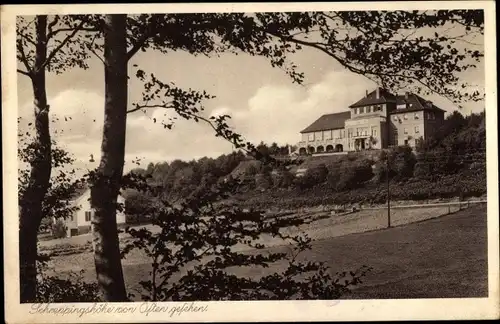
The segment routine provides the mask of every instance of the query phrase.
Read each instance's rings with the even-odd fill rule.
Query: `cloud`
[[[132,162],[139,159],[143,168],[150,162],[170,161],[178,158],[187,160],[207,156],[215,156],[232,151],[230,144],[219,138],[213,136],[214,131],[208,125],[180,119],[176,120],[174,126],[171,130],[165,129],[161,123],[162,119],[167,121],[169,117],[175,117],[174,113],[156,109],[147,116],[140,112],[131,113],[127,117],[126,149],[125,170],[138,166]],[[83,89],[72,89],[60,92],[56,96],[47,98],[50,105],[50,126],[53,139],[62,147],[69,151],[77,160],[74,167],[84,170],[96,167],[99,163],[104,119],[104,99],[101,94]],[[19,127],[21,132],[33,134],[33,113],[31,104],[26,104],[19,107],[19,115],[22,119]],[[96,162],[89,162],[91,154]],[[156,118],[156,123],[152,122]]]
[[[249,99],[241,98],[242,104],[237,107],[225,106],[215,107],[206,114],[215,115],[228,114],[232,117],[230,124],[234,126],[235,131],[243,135],[245,139],[257,143],[261,141],[293,144],[299,140],[299,131],[323,114],[346,110],[349,104],[363,93],[370,84],[364,78],[343,72],[331,71],[321,81],[306,88],[289,84],[278,85],[274,84],[266,84],[257,89]],[[126,170],[137,166],[131,161],[139,159],[143,168],[150,162],[170,161],[178,158],[188,160],[205,156],[215,156],[232,151],[232,145],[223,139],[214,137],[214,131],[207,123],[188,121],[178,117],[172,129],[167,129],[160,123],[176,116],[174,112],[157,109],[145,114],[138,112],[127,115],[126,154]],[[104,97],[99,93],[83,89],[72,89],[63,91],[50,98],[51,131],[55,140],[75,156],[78,162],[74,165],[84,169],[97,167],[100,157],[100,150],[104,117]],[[24,105],[19,112],[26,122],[32,121],[33,115],[29,105]],[[94,163],[89,162],[91,154],[94,159]]]
[[[301,139],[299,132],[313,122],[323,114],[339,112],[348,110],[348,106],[365,94],[365,90],[371,90],[376,86],[371,82],[363,77],[344,71],[333,71],[326,74],[321,81],[306,88],[289,85],[265,85],[258,89],[254,95],[249,99],[246,109],[236,111],[230,108],[222,107],[225,111],[234,111],[232,123],[236,130],[240,131],[244,137],[253,142],[276,142],[280,144],[294,144]]]
[[[375,84],[363,77],[343,70],[331,70],[315,83],[305,86],[300,86],[289,83],[267,82],[246,97],[242,96],[238,105],[226,104],[211,108],[206,112],[207,116],[227,114],[231,116],[229,123],[245,139],[257,144],[261,141],[269,143],[294,144],[300,140],[300,131],[324,114],[346,111],[349,105],[365,95],[365,90],[374,90]],[[171,111],[156,109],[145,115],[141,111],[127,115],[127,124],[125,170],[136,167],[133,161],[139,159],[142,167],[146,167],[149,162],[171,161],[175,159],[189,160],[209,156],[213,157],[233,151],[232,145],[223,139],[214,137],[214,130],[204,122],[196,123],[192,120],[176,119],[172,129],[165,129],[161,122],[177,116]],[[83,169],[96,167],[99,163],[104,113],[104,98],[99,92],[76,88],[60,92],[55,96],[49,98],[51,122],[51,132],[59,145],[64,147],[76,157],[75,167]],[[22,131],[30,129],[27,124],[33,121],[32,106],[27,104],[20,107],[19,114],[24,119],[20,127]],[[89,163],[91,153],[96,161]]]

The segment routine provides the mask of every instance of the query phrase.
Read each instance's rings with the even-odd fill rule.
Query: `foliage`
[[[42,203],[42,213],[44,221],[41,225],[47,225],[52,224],[53,217],[66,219],[80,208],[71,202],[75,195],[85,184],[85,179],[75,179],[75,169],[67,169],[74,161],[74,157],[66,150],[58,146],[56,142],[52,139],[52,155],[51,153],[53,171],[48,186],[48,190]],[[20,168],[18,171],[18,192],[20,205],[24,204],[23,196],[26,188],[30,180],[30,174],[31,164],[37,153],[38,143],[28,136],[20,136],[18,143],[18,158],[20,162]],[[39,229],[43,231],[47,229],[43,226]]]
[[[378,161],[375,167],[377,180],[380,182],[385,182],[387,178],[387,172],[389,172],[389,178],[398,181],[407,179],[413,177],[414,170],[417,160],[411,147],[407,146],[397,146],[399,147],[392,148],[386,151],[381,151]]]
[[[139,282],[144,290],[142,298],[146,300],[162,301],[171,300],[224,300],[301,299],[333,299],[338,298],[352,287],[360,283],[362,278],[369,269],[365,266],[354,272],[345,273],[333,278],[328,274],[327,266],[319,262],[299,262],[297,258],[298,254],[310,248],[311,240],[304,236],[286,235],[284,229],[306,223],[311,220],[294,217],[267,219],[259,210],[245,210],[222,202],[237,191],[240,183],[233,179],[176,206],[162,199],[163,207],[157,209],[153,221],[156,230],[127,228],[126,232],[134,238],[123,250],[124,258],[132,249],[139,249],[151,259],[152,270],[150,279]],[[285,270],[257,278],[249,278],[230,273],[231,268],[248,267],[259,267],[266,268],[277,262],[284,262]],[[280,240],[283,244],[292,243],[292,253],[265,251],[266,246],[258,241],[265,236]],[[261,253],[244,253],[244,247],[261,251]]]
[[[57,239],[59,238],[63,238],[67,236],[67,227],[64,222],[60,219],[58,219],[53,223],[52,228],[52,232],[53,238]]]
[[[250,207],[265,210],[295,210],[299,208],[333,205],[384,204],[387,198],[387,190],[385,185],[373,183],[346,191],[339,191],[328,186],[317,186],[299,191],[292,190],[286,191],[269,191],[264,194],[248,192],[233,198],[240,202],[241,207]],[[399,182],[391,181],[390,186],[391,201],[419,201],[431,199],[452,199],[460,196],[464,198],[479,197],[487,193],[486,184],[485,161],[481,165],[476,165],[477,169],[467,171],[463,170],[456,174],[444,175],[435,179],[423,178],[425,179],[413,178]]]
[[[485,115],[484,111],[478,114],[474,113],[465,117],[458,112],[455,112],[446,118],[444,124],[434,136],[422,142],[417,149],[417,162],[415,166],[415,176],[432,179],[470,169],[473,165],[485,161],[486,155],[485,151],[486,147]]]
[[[244,53],[265,57],[273,67],[282,68],[295,82],[302,83],[304,76],[288,58],[305,46],[320,50],[334,59],[349,70],[375,80],[386,88],[394,90],[406,82],[416,87],[418,91],[424,90],[439,93],[457,102],[464,98],[480,100],[482,95],[476,91],[472,94],[462,91],[467,85],[460,82],[457,74],[475,67],[475,61],[480,61],[483,55],[482,51],[469,48],[463,49],[455,45],[456,40],[467,40],[470,35],[483,33],[484,18],[481,10],[434,11],[328,12],[264,13],[224,13],[135,15],[127,17],[126,44],[131,48],[126,52],[127,60],[140,50],[145,51],[150,48],[165,54],[180,50],[195,55],[217,55],[223,52]],[[191,120],[207,122],[214,130],[216,135],[230,141],[238,149],[244,149],[254,157],[267,163],[273,161],[232,130],[228,123],[229,115],[203,117],[202,101],[213,97],[203,91],[181,89],[171,82],[158,80],[154,75],[137,68],[135,75],[144,85],[143,99],[135,103],[131,111],[154,109],[171,109],[180,117]],[[47,40],[56,40],[56,33],[68,33],[59,45],[55,44],[56,54],[65,44],[69,44],[79,30],[85,30],[81,44],[77,41],[65,51],[60,52],[60,59],[49,53],[50,61],[38,62],[35,71],[45,68],[62,70],[72,66],[86,67],[85,61],[90,51],[98,56],[104,50],[99,41],[103,33],[102,16],[98,15],[56,17],[46,26]],[[181,195],[202,192],[199,184],[193,185],[202,179],[197,170],[185,168],[178,177],[171,173],[165,184],[171,186],[167,192],[177,192]],[[24,64],[27,70],[18,70],[23,75],[32,75],[31,62],[34,52],[25,52],[25,46],[33,43],[31,38],[23,35],[23,26],[18,25],[18,60]],[[462,33],[455,37],[437,33],[424,37],[413,30],[446,27],[451,23]],[[207,187],[217,176],[204,179],[203,189]],[[166,129],[173,127],[173,120],[161,121]],[[116,165],[114,171],[118,174],[123,166]],[[43,144],[47,152],[50,145],[50,140]],[[42,107],[42,112],[48,112],[48,107]],[[48,49],[48,42],[42,42]],[[75,24],[74,18],[81,20]]]
[[[101,300],[96,283],[88,283],[83,280],[83,270],[78,273],[72,272],[68,274],[68,278],[61,278],[58,276],[50,276],[45,274],[46,268],[46,262],[38,262],[38,269],[36,299],[36,303],[61,303],[84,302],[98,302]]]
[[[339,168],[337,169],[332,168],[329,178],[329,184],[338,191],[343,191],[357,188],[361,186],[366,182],[370,180],[373,176],[372,165],[372,161],[365,159],[360,159],[355,161],[349,161],[346,163],[340,164]]]
[[[276,188],[284,188],[286,189],[292,187],[294,182],[295,177],[292,172],[291,172],[287,170],[277,170],[275,175],[273,175],[273,186]]]

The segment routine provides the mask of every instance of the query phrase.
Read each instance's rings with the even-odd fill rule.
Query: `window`
[[[406,104],[398,104],[397,107],[397,109],[405,109],[406,108]]]
[[[322,140],[323,138],[323,132],[316,132],[315,137],[316,140]]]
[[[407,128],[404,128],[404,134],[408,134],[408,132]]]
[[[407,120],[408,118],[407,114],[404,114],[403,116],[404,120]]]
[[[394,121],[398,121],[398,118],[395,114],[393,118]]]
[[[323,137],[325,140],[329,140],[332,139],[332,131],[330,130],[328,131],[324,131],[323,133]]]
[[[371,112],[371,108],[373,107],[369,106],[367,107],[367,111],[365,112],[370,113]]]
[[[364,108],[366,107],[360,107],[359,110],[360,108],[360,113],[364,113]]]
[[[308,136],[308,140],[310,141],[314,141],[314,133],[309,133]]]
[[[415,133],[419,133],[419,126],[415,126]]]
[[[376,129],[372,129],[372,136],[375,136],[373,137],[377,136],[377,130]]]
[[[90,211],[86,211],[85,214],[85,220],[86,222],[90,222],[92,217],[92,212]]]
[[[354,108],[353,112],[354,110],[354,114],[358,114],[358,108]]]
[[[419,119],[419,114],[417,113],[414,114],[414,119]]]

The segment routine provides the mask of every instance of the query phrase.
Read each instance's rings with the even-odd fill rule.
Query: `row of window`
[[[426,113],[427,120],[434,120],[436,117],[434,113],[430,112]],[[421,113],[417,112],[415,113],[414,114],[414,119],[416,120],[420,119],[420,114]],[[394,115],[393,117],[394,121],[396,121],[400,120],[400,115]],[[409,114],[403,114],[403,118],[404,120],[408,120],[409,116]]]
[[[377,136],[377,128],[372,128],[370,134],[370,129],[367,127],[361,127],[363,128],[348,129],[348,138],[360,136],[366,136],[370,135],[373,136]],[[305,136],[307,136],[307,141],[332,140],[332,131],[325,131],[323,132],[309,133]],[[345,130],[340,130],[336,135],[336,139],[341,139],[345,138]]]
[[[368,106],[364,107],[354,108],[353,111],[355,115],[358,114],[369,113],[373,112],[382,111],[382,105],[377,105],[375,106]]]
[[[85,214],[85,220],[86,222],[90,222],[92,218],[92,211],[86,211]],[[69,216],[71,217],[69,217],[70,221],[73,221],[74,219],[74,215],[73,214]]]
[[[348,130],[348,138],[356,137],[361,136],[368,136],[370,132],[370,129],[367,127],[361,127],[363,128],[349,129]],[[377,136],[377,129],[372,127],[371,132],[371,136]]]
[[[415,126],[414,128],[414,132],[415,134],[419,134],[420,133],[419,128],[419,126]],[[408,134],[408,129],[406,128],[404,128],[404,134]]]
[[[313,133],[309,133],[306,135],[308,141],[323,140],[331,140],[335,136],[336,139],[340,139],[345,138],[345,130],[333,131],[333,134],[331,129],[330,131],[325,131]]]

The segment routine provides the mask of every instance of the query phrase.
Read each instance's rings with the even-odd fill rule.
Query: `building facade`
[[[79,207],[79,209],[64,221],[67,230],[66,236],[69,237],[83,234],[87,233],[91,231],[91,223],[94,216],[94,211],[90,204],[90,189],[87,189],[79,196],[73,201],[74,205]],[[117,210],[116,214],[116,218],[117,224],[122,224],[126,222],[126,217],[124,212]],[[118,198],[118,203],[123,205],[125,201],[123,196],[119,195]]]
[[[415,147],[419,141],[433,135],[443,123],[445,111],[437,107],[432,103],[413,93],[406,93],[402,95],[394,95],[385,89],[377,88],[350,106],[348,111],[324,115],[300,132],[303,139],[298,143],[299,154],[311,154],[386,148],[390,146],[406,145]]]

